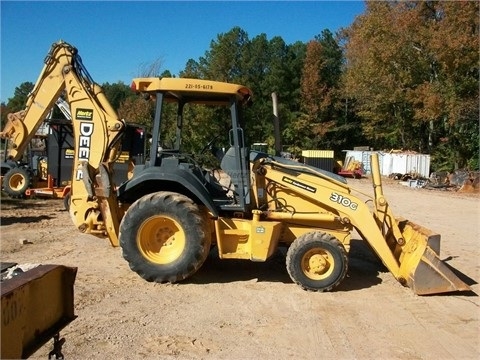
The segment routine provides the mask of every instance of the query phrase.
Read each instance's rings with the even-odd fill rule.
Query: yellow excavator
[[[68,43],[61,41],[53,44],[41,73],[23,111],[8,115],[8,121],[0,136],[10,139],[14,145],[9,154],[14,159],[22,154],[26,145],[59,96],[63,91],[71,110],[75,143],[74,162],[71,186],[70,215],[75,226],[82,232],[109,239],[111,245],[120,247],[131,269],[148,281],[174,283],[190,277],[201,267],[212,248],[217,247],[219,258],[265,261],[281,247],[287,248],[286,267],[292,280],[306,290],[329,291],[341,283],[347,273],[352,232],[356,230],[394,277],[419,295],[471,290],[439,259],[441,236],[408,220],[396,218],[383,192],[377,156],[371,157],[373,193],[367,201],[361,199],[341,176],[277,156],[249,150],[244,133],[244,109],[252,100],[252,90],[242,85],[206,80],[182,78],[133,78],[132,89],[155,103],[152,137],[148,157],[144,164],[135,166],[132,178],[120,184],[113,183],[114,166],[126,125],[108,102],[100,86],[93,81],[84,66],[76,48]],[[219,157],[222,178],[199,164],[197,153],[185,150],[193,129],[186,131],[188,115],[196,111],[196,106],[219,107],[230,119],[225,135],[226,147]],[[213,136],[204,149],[211,148],[218,139]],[[173,118],[174,126],[166,129],[166,123]]]

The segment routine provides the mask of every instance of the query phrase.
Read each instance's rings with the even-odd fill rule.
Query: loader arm
[[[120,214],[112,180],[112,166],[117,157],[125,126],[107,100],[100,86],[93,81],[83,64],[76,48],[65,42],[61,41],[53,44],[45,60],[45,65],[28,99],[24,110],[8,115],[8,121],[0,136],[11,140],[13,145],[8,157],[15,159],[21,157],[27,145],[63,92],[69,106],[72,121],[75,146],[71,190],[70,214],[75,225],[80,231],[103,237],[108,236],[113,245],[118,244],[118,230]]]
[[[292,165],[266,160],[272,167],[267,173],[267,178],[271,181],[280,184],[292,193],[308,200],[314,206],[310,206],[311,212],[307,215],[312,221],[317,217],[322,216],[332,222],[336,222],[355,227],[369,243],[377,255],[392,274],[397,278],[399,271],[399,263],[392,253],[369,207],[360,199],[352,195],[348,186],[337,179],[326,175],[321,172],[316,172],[309,169],[306,174],[295,177],[286,175],[285,170],[300,170],[306,167],[299,165]],[[275,212],[266,213],[268,219],[274,220],[285,216]],[[302,213],[293,211],[288,217],[293,220],[301,219]],[[316,175],[311,177],[310,173]]]
[[[302,167],[263,159],[265,177],[270,184],[272,198],[282,198],[285,205],[278,207],[271,200],[268,211],[264,211],[265,218],[272,221],[286,220],[293,222],[309,221],[312,226],[316,222],[323,221],[324,228],[319,231],[329,231],[342,227],[349,228],[353,227],[369,245],[379,259],[400,283],[411,288],[419,295],[456,291],[469,291],[470,287],[457,277],[440,259],[440,235],[410,221],[394,217],[392,210],[383,193],[379,167],[378,154],[373,154],[371,159],[374,196],[364,195],[368,197],[366,201],[352,194],[352,192],[360,192],[352,189],[337,179]],[[347,247],[349,243],[343,243]]]

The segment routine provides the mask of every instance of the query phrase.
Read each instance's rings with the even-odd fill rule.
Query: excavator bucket
[[[405,245],[401,247],[397,246],[396,251],[399,256],[400,270],[399,274],[402,282],[413,290],[418,295],[424,295],[444,293],[459,291],[471,291],[470,287],[459,278],[454,273],[439,257],[440,253],[440,235],[434,233],[430,230],[409,221],[401,219],[397,219],[397,223],[400,230],[405,241]]]

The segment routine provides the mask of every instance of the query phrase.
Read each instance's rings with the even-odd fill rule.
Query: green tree
[[[395,25],[395,21],[398,17],[392,11],[392,4],[384,2],[367,2],[367,13],[358,18],[348,31],[348,39],[346,46],[347,69],[345,73],[346,97],[356,99],[357,112],[363,119],[363,133],[379,147],[412,147],[407,134],[414,132],[418,134],[418,129],[412,129],[411,124],[412,112],[407,102],[405,89],[409,87],[410,75],[407,70],[410,66],[408,49],[398,43],[397,38],[400,34]]]
[[[227,33],[217,35],[217,40],[211,42],[210,49],[206,52],[205,56],[200,58],[200,62],[203,72],[203,77],[221,81],[236,83],[244,83],[243,78],[244,73],[242,69],[245,47],[249,41],[248,34],[239,27],[235,27]]]
[[[199,63],[193,59],[189,59],[187,62],[184,70],[180,71],[179,76],[182,78],[192,78],[197,79],[202,78],[202,72]]]
[[[125,99],[120,105],[117,110],[117,112],[120,118],[125,119],[126,122],[130,123],[134,123],[146,126],[147,131],[150,132],[152,127],[152,123],[154,111],[154,107],[153,103],[140,96],[130,96]]]
[[[341,77],[343,65],[343,53],[338,41],[330,31],[326,29],[307,44],[306,55],[302,71],[301,96],[302,114],[296,123],[296,132],[302,135],[297,142],[314,149],[320,148],[336,150],[338,154],[342,149],[356,144],[361,138],[355,130],[356,120],[349,114],[347,98],[341,92]]]
[[[271,39],[269,45],[270,51],[269,66],[269,70],[263,82],[263,90],[261,95],[265,102],[265,105],[269,127],[266,130],[266,137],[271,147],[273,145],[272,108],[271,97],[271,93],[276,92],[278,99],[278,107],[283,150],[294,153],[299,152],[295,145],[299,137],[295,129],[300,108],[300,85],[301,73],[306,52],[306,45],[299,41],[292,44],[286,44],[281,37],[277,36]]]
[[[8,99],[6,104],[2,103],[1,120],[1,128],[3,128],[7,120],[7,115],[10,113],[14,113],[22,110],[25,108],[28,95],[34,88],[34,84],[30,82],[23,82],[19,86],[15,88],[13,97]]]
[[[254,96],[254,101],[252,106],[245,110],[246,126],[249,131],[245,132],[248,143],[260,141],[266,141],[272,149],[274,145],[272,103],[271,96],[272,92],[276,92],[280,100],[279,108],[283,134],[289,144],[295,136],[295,131],[290,128],[295,121],[295,117],[292,112],[299,112],[299,94],[300,74],[305,54],[305,45],[300,42],[290,45],[285,44],[282,38],[277,36],[268,41],[266,34],[261,34],[250,40],[247,33],[242,29],[236,26],[226,33],[219,34],[210,44],[209,50],[196,61],[192,59],[188,61],[184,70],[180,73],[181,77],[200,78],[237,83],[245,85],[252,89]],[[224,116],[221,112],[208,114],[203,112],[201,116],[205,119],[209,119],[208,126],[217,131],[229,132]],[[205,120],[199,118],[195,120],[198,124],[197,129],[203,129]]]
[[[444,167],[452,170],[466,165],[478,158],[478,92],[479,6],[477,2],[448,2],[424,1],[420,2],[367,2],[367,10],[346,31],[345,51],[347,62],[345,74],[345,98],[354,99],[357,113],[362,117],[363,132],[377,148],[403,148],[432,153],[434,168]]]
[[[13,97],[8,99],[7,106],[10,110],[12,112],[23,110],[25,108],[27,99],[30,93],[34,89],[34,84],[31,82],[24,82],[15,88]]]
[[[113,109],[118,110],[123,102],[128,98],[134,96],[134,94],[129,86],[128,86],[122,82],[112,83],[113,84],[107,83],[102,84],[102,88],[104,92],[106,97],[113,108]]]

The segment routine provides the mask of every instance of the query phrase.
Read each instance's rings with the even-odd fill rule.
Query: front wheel
[[[343,280],[346,275],[348,267],[348,257],[345,248],[339,240],[328,234],[320,232],[310,232],[301,236],[294,241],[289,248],[287,253],[286,260],[287,270],[292,280],[306,290],[317,291],[329,291],[335,287]]]
[[[201,213],[197,205],[190,199],[180,194],[171,192],[158,192],[142,197],[129,207],[120,225],[119,239],[124,258],[128,261],[130,268],[148,281],[175,283],[192,275],[201,267],[209,253],[211,241],[205,218]]]

